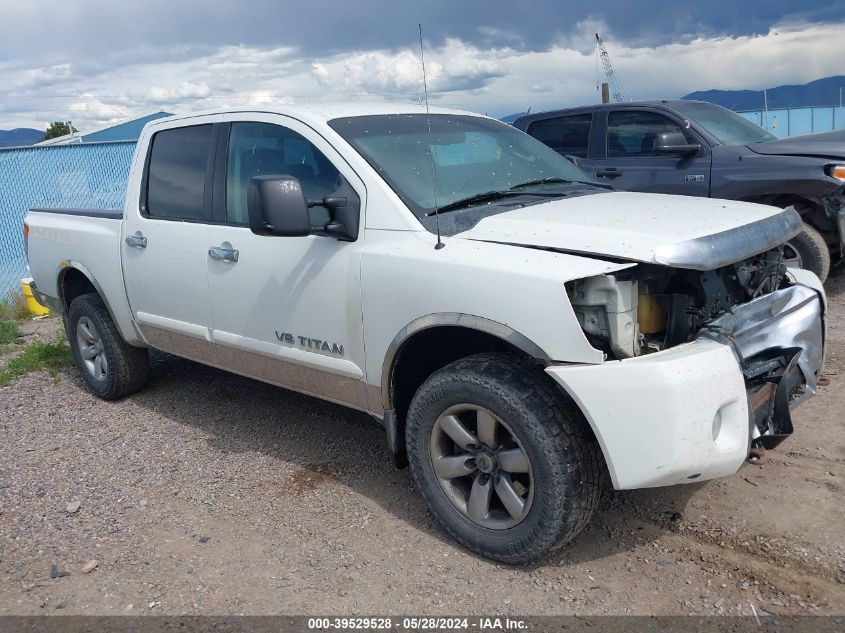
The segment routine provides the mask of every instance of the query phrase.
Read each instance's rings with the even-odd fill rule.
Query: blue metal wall
[[[739,112],[737,113],[766,129],[776,136],[781,138],[791,136],[837,130],[845,130],[845,106],[833,106],[831,107],[807,107],[797,108],[761,110]]]
[[[26,276],[27,268],[23,244],[22,228],[24,216],[30,207],[122,209],[131,161],[136,142],[118,142],[19,148],[0,151],[0,300],[19,287],[21,278]]]
[[[158,112],[98,131],[82,135],[82,141],[86,143],[115,141],[137,141],[145,124],[151,121],[166,117],[171,115],[171,113],[163,112]]]

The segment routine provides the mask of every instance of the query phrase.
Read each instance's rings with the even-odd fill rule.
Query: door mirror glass
[[[664,132],[656,135],[654,142],[654,153],[661,155],[674,155],[687,156],[698,153],[700,149],[700,145],[696,143],[689,143],[684,134],[677,132]]]
[[[294,236],[305,236],[311,234],[311,224],[307,201],[298,179],[292,176],[280,176],[268,175],[255,177],[250,180],[247,193],[247,204],[250,228],[252,232],[261,235]]]

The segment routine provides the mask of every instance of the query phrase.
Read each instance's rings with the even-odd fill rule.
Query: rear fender
[[[107,294],[91,271],[83,264],[75,260],[69,259],[60,262],[59,268],[57,272],[57,281],[58,301],[53,301],[61,310],[62,314],[66,315],[69,308],[66,279],[69,272],[73,270],[82,274],[92,286],[103,302],[117,328],[127,343],[137,346],[145,346],[136,328],[127,304],[123,310],[120,306],[115,306],[110,302]]]

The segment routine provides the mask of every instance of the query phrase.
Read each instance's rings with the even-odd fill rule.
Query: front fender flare
[[[404,344],[420,331],[443,326],[461,327],[486,333],[496,337],[519,349],[547,366],[552,362],[549,356],[535,343],[509,326],[483,317],[461,313],[433,313],[418,318],[401,329],[392,340],[387,350],[383,364],[381,382],[381,393],[384,411],[392,410],[391,383],[395,363]]]

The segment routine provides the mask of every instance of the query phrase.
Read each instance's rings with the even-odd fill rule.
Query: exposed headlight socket
[[[827,172],[829,176],[838,180],[845,182],[845,164],[835,164],[827,166]]]

